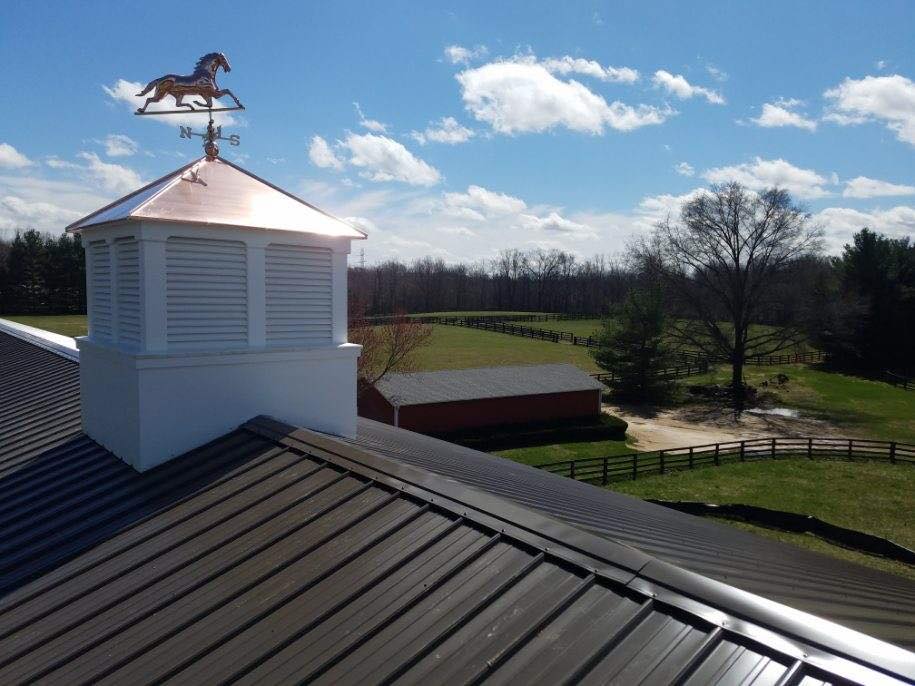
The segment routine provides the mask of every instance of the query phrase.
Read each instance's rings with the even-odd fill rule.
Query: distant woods
[[[633,281],[633,274],[618,261],[602,256],[582,260],[570,253],[558,250],[535,249],[531,250],[505,249],[494,259],[470,263],[447,264],[441,259],[426,257],[407,264],[394,260],[363,268],[350,268],[349,285],[351,297],[364,304],[367,316],[385,315],[400,311],[413,313],[426,312],[486,310],[555,312],[573,314],[593,314],[607,311],[608,303],[621,303]]]
[[[18,231],[13,239],[0,239],[0,314],[80,314],[86,312],[85,269],[84,251],[79,236],[63,235],[55,236],[32,230]]]

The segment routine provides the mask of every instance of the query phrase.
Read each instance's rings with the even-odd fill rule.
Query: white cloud
[[[353,105],[359,117],[359,122],[361,126],[375,133],[387,133],[387,125],[377,120],[367,118],[364,114],[358,102],[354,102]]]
[[[316,166],[322,168],[331,168],[338,171],[342,169],[344,165],[342,160],[338,158],[325,139],[315,134],[311,140],[308,152],[310,161]]]
[[[915,195],[915,186],[898,184],[891,183],[862,176],[859,176],[846,182],[846,186],[842,194],[843,197],[864,198],[882,197]]]
[[[549,72],[565,76],[569,74],[579,74],[593,77],[603,81],[622,83],[632,83],[637,82],[640,76],[637,70],[627,67],[602,66],[597,61],[580,58],[574,58],[568,55],[558,58],[551,58],[545,59],[540,62]]]
[[[139,150],[139,145],[132,139],[126,135],[122,134],[109,134],[104,140],[104,144],[106,153],[109,157],[130,156],[134,155]]]
[[[488,53],[487,46],[479,45],[472,48],[468,48],[458,45],[449,45],[444,50],[444,54],[450,63],[466,65],[475,60],[484,58]]]
[[[0,176],[0,229],[11,231],[17,229],[34,228],[40,230],[59,232],[68,224],[111,201],[112,197],[98,193],[98,185],[66,180],[51,180],[33,176],[18,176]]]
[[[371,235],[377,233],[378,229],[375,223],[371,220],[367,218],[358,216],[351,216],[343,218],[345,221],[355,228]]]
[[[134,112],[144,105],[148,96],[137,96],[136,94],[142,91],[146,84],[119,79],[110,86],[103,85],[102,89],[113,101],[125,104],[130,111]],[[173,127],[180,125],[196,127],[200,129],[205,129],[208,119],[200,114],[179,115],[140,117],[142,119],[149,119]],[[241,123],[229,113],[223,112],[217,112],[213,114],[214,124],[220,126],[237,125]],[[174,110],[174,100],[171,96],[167,96],[157,103],[151,103],[146,111],[155,112],[165,110]]]
[[[140,176],[133,170],[124,166],[102,161],[97,154],[89,152],[80,152],[77,156],[85,161],[86,165],[80,167],[87,176],[101,185],[105,190],[120,194],[124,194],[134,191],[144,185]]]
[[[888,65],[887,61],[882,59],[876,61],[875,66],[876,70],[881,70],[885,69]]]
[[[915,207],[907,206],[897,206],[886,210],[876,209],[866,211],[837,207],[826,208],[813,216],[813,221],[823,227],[829,252],[838,252],[844,244],[850,242],[853,234],[865,227],[893,237],[903,238],[915,234]]]
[[[657,70],[652,78],[652,82],[655,87],[661,88],[683,100],[692,98],[698,96],[704,97],[709,103],[716,104],[724,104],[725,100],[718,92],[704,87],[691,85],[682,75],[675,75],[663,70]]]
[[[519,213],[527,209],[526,203],[521,199],[505,194],[492,191],[476,185],[470,185],[465,193],[444,193],[443,200],[445,210],[458,216],[463,216],[481,221],[495,216]]]
[[[357,135],[350,133],[344,142],[351,155],[349,163],[364,170],[359,175],[374,181],[401,181],[412,185],[429,186],[439,183],[441,179],[440,173],[433,167],[415,156],[400,143],[388,137],[372,134]]]
[[[0,144],[0,168],[18,169],[30,166],[34,164],[29,158],[21,153],[11,145],[5,142]]]
[[[795,127],[811,131],[815,131],[817,127],[817,122],[793,110],[801,103],[795,99],[790,100],[779,100],[774,103],[767,103],[763,104],[760,117],[748,120],[760,127],[768,128],[785,127]]]
[[[465,227],[459,227],[442,227],[434,229],[438,232],[443,234],[471,238],[477,237],[479,234]]]
[[[712,64],[707,64],[706,69],[710,76],[715,80],[719,82],[723,82],[728,81],[729,77],[728,73],[719,68]]]
[[[443,117],[440,121],[427,128],[423,131],[415,131],[411,132],[411,137],[424,146],[428,142],[438,142],[453,145],[465,142],[474,136],[474,131],[458,123],[456,119],[452,117]]]
[[[660,124],[675,113],[668,108],[662,109],[647,105],[631,106],[618,101],[609,104],[600,96],[574,80],[565,81],[558,79],[532,57],[522,57],[507,61],[494,62],[458,73],[456,77],[462,88],[462,95],[466,108],[480,121],[486,122],[497,132],[507,134],[544,131],[560,126],[576,131],[597,135],[603,133],[605,125],[621,131],[629,131],[642,126]]]
[[[876,77],[870,76],[858,80],[847,78],[836,87],[825,91],[824,96],[831,101],[829,112],[823,118],[843,125],[858,124],[870,121],[882,121],[888,129],[894,132],[899,140],[915,145],[915,83],[906,77],[897,75]]]
[[[694,176],[695,170],[693,166],[686,162],[679,162],[674,168],[677,173],[684,176],[689,177]]]
[[[522,227],[526,229],[569,234],[587,234],[590,236],[596,236],[590,227],[563,217],[554,211],[544,216],[536,216],[528,214],[520,214],[519,219]]]
[[[835,181],[821,175],[813,170],[797,167],[782,159],[766,160],[756,156],[753,162],[709,169],[702,173],[702,177],[712,183],[720,184],[735,181],[753,190],[761,190],[774,187],[784,188],[799,198],[810,199],[828,196],[829,192],[824,186]]]

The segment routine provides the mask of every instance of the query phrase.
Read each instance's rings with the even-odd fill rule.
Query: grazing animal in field
[[[137,113],[144,113],[150,104],[162,100],[167,94],[174,97],[176,107],[187,107],[194,112],[194,105],[182,101],[185,96],[196,95],[204,99],[193,102],[200,107],[211,108],[214,100],[228,94],[239,108],[244,107],[229,89],[220,89],[216,82],[216,74],[220,67],[227,73],[231,70],[228,60],[223,53],[213,52],[205,55],[199,59],[192,75],[183,75],[167,74],[150,82],[137,96],[142,96],[154,91]]]

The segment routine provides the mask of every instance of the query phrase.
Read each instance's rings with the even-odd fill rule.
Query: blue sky
[[[707,184],[736,178],[754,189],[781,184],[808,206],[834,251],[865,223],[893,235],[915,235],[915,4],[907,2],[611,3],[596,2],[316,3],[262,1],[257,3],[80,3],[4,2],[0,12],[0,230],[31,226],[51,231],[199,155],[199,143],[179,139],[174,117],[133,117],[135,87],[167,72],[189,73],[200,54],[215,50],[226,53],[234,70],[219,78],[249,109],[226,121],[226,130],[242,135],[240,148],[223,147],[224,156],[369,231],[366,260],[434,255],[450,261],[488,259],[504,247],[559,247],[583,256],[613,253]]]

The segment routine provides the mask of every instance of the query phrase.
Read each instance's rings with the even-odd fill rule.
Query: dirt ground
[[[744,412],[737,418],[732,409],[716,405],[697,404],[674,409],[657,410],[649,406],[603,404],[604,411],[623,419],[629,423],[627,432],[632,446],[639,451],[649,451],[707,444],[759,437],[786,436],[797,436],[838,437],[847,435],[848,431],[841,431],[827,422],[810,418],[792,417]]]

